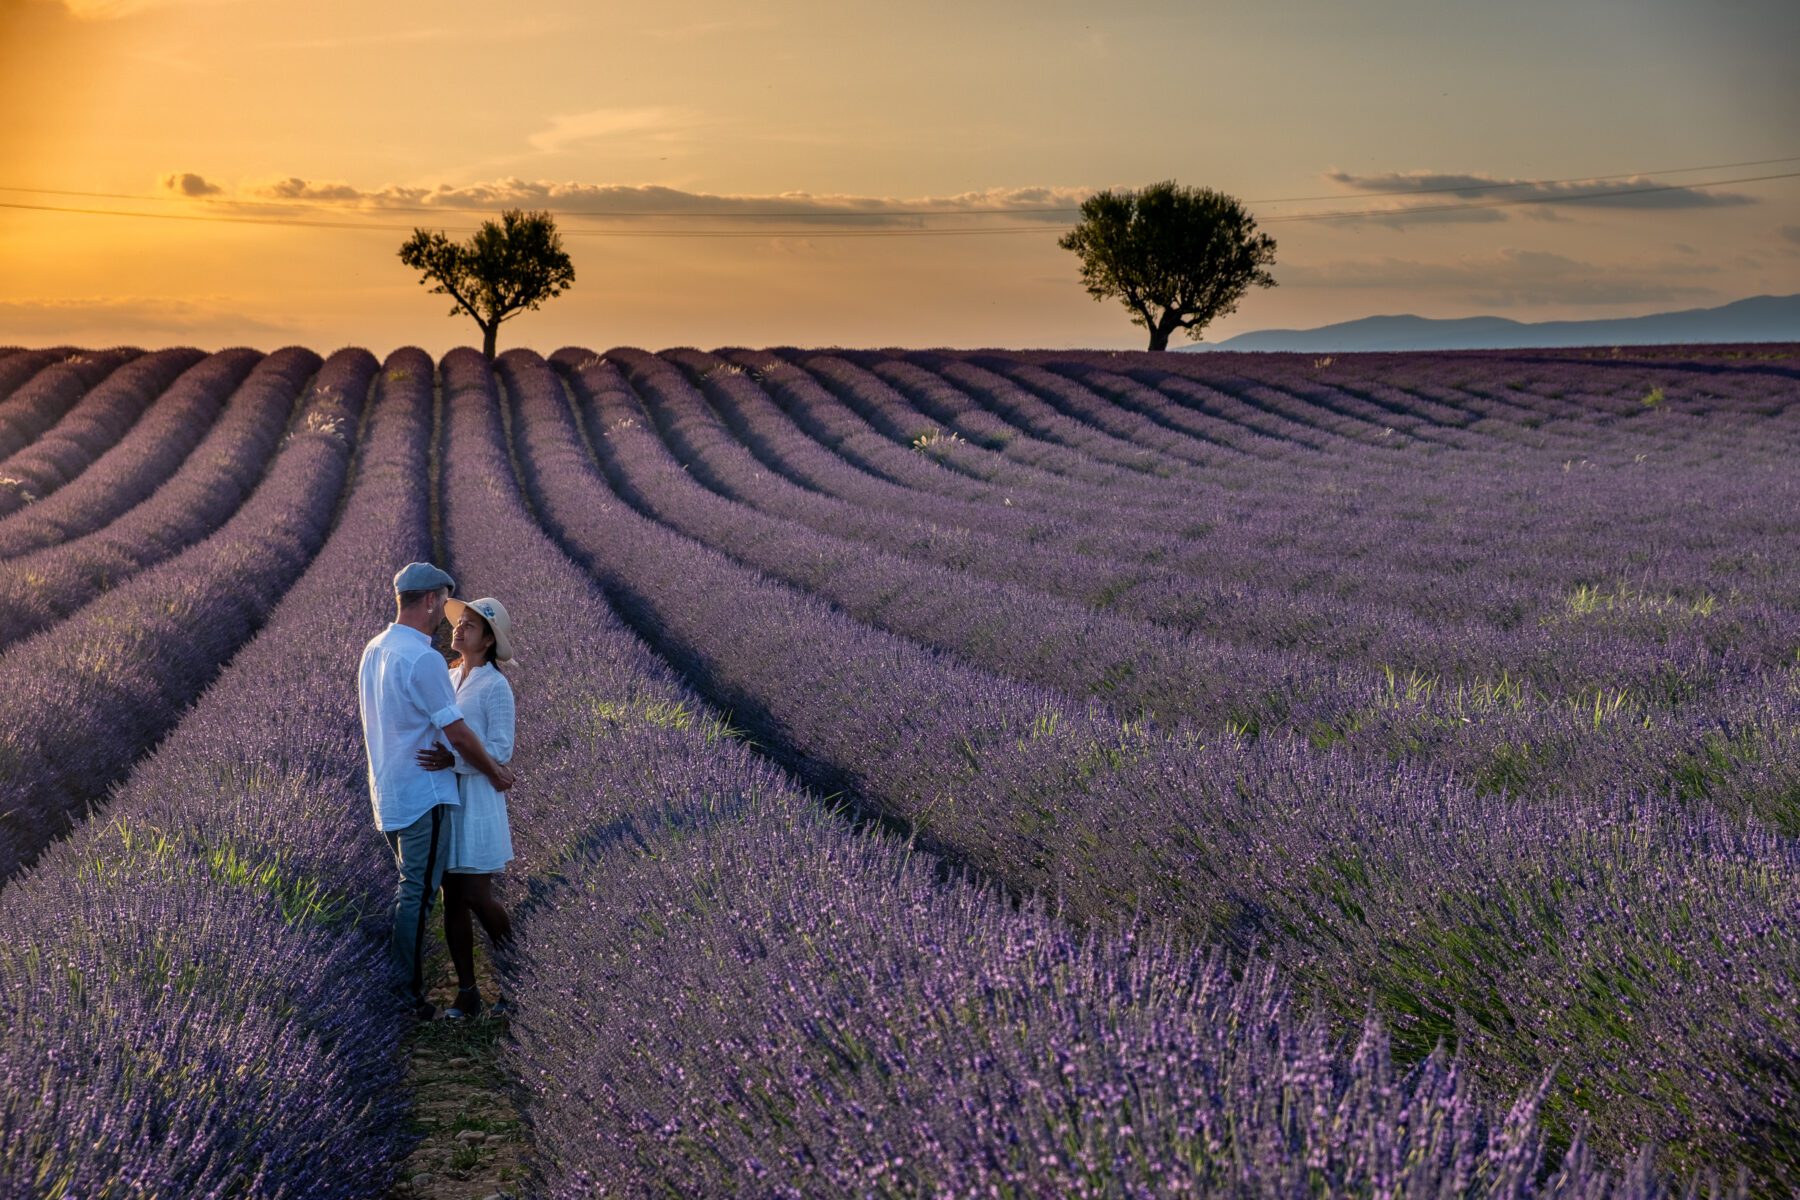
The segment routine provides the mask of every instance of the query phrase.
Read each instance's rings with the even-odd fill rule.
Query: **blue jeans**
[[[402,982],[416,1001],[424,998],[425,931],[432,903],[439,888],[448,856],[448,805],[439,804],[406,828],[384,834],[393,852],[399,877],[396,887],[390,957],[396,979]]]

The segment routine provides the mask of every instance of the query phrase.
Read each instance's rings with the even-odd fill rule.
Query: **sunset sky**
[[[1142,346],[1120,306],[1088,297],[1056,236],[1091,191],[1173,179],[1242,198],[1278,243],[1275,289],[1254,291],[1206,337],[1398,312],[1444,317],[1489,313],[1530,320],[1630,315],[1800,290],[1800,5],[1790,0],[1514,0],[986,2],[540,0],[522,5],[264,0],[0,0],[0,344],[419,345],[435,351],[479,339],[395,257],[413,225],[466,232],[505,206],[557,211],[578,276],[572,292],[503,327],[502,346],[845,345]]]

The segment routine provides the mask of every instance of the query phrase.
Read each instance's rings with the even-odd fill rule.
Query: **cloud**
[[[165,190],[189,197],[200,197],[223,194],[224,189],[218,185],[211,183],[202,176],[191,171],[164,175],[159,182]]]
[[[566,32],[575,27],[570,21],[512,18],[502,24],[490,23],[478,26],[434,26],[410,25],[404,28],[380,30],[363,27],[336,26],[328,30],[318,28],[306,36],[274,39],[252,49],[319,51],[466,42],[478,38],[483,45],[504,41],[513,42]]]
[[[1284,285],[1325,289],[1370,289],[1420,291],[1444,294],[1484,307],[1552,305],[1610,305],[1703,298],[1714,294],[1713,290],[1696,282],[1680,282],[1717,273],[1715,265],[1687,263],[1595,264],[1553,252],[1526,250],[1503,250],[1490,255],[1464,256],[1446,261],[1407,260],[1390,257],[1368,260],[1348,260],[1277,268],[1276,275]]]
[[[282,200],[309,201],[358,201],[362,195],[357,189],[342,183],[314,183],[295,176],[258,185],[252,189],[256,194]]]
[[[1800,225],[1783,225],[1777,231],[1780,237],[1789,242],[1800,245]]]
[[[675,25],[647,27],[635,31],[635,35],[666,41],[688,41],[730,34],[734,35],[771,30],[778,26],[772,18],[746,19],[733,19],[705,20]]]
[[[121,338],[140,338],[149,343],[174,340],[191,340],[217,344],[260,334],[286,336],[295,332],[291,325],[244,315],[252,306],[241,298],[221,296],[171,297],[117,296],[10,300],[0,301],[0,327],[10,336],[115,345]]]
[[[1073,224],[1079,204],[1095,191],[1088,187],[1034,186],[968,191],[951,195],[904,198],[833,193],[714,194],[654,185],[595,184],[507,178],[461,185],[414,186],[393,184],[367,190],[339,181],[318,181],[293,176],[249,185],[237,192],[210,191],[203,194],[266,216],[272,203],[315,212],[319,205],[365,213],[488,214],[510,208],[541,210],[568,217],[713,218],[718,224],[738,223],[750,228],[806,226],[819,229],[886,227],[929,227],[933,215],[976,222]],[[216,186],[191,173],[172,173],[166,179],[194,178],[209,188]],[[984,209],[978,216],[960,210]]]
[[[1396,229],[1425,224],[1487,224],[1504,222],[1510,218],[1507,212],[1490,208],[1468,207],[1453,202],[1433,205],[1389,204],[1370,209],[1352,210],[1330,219],[1333,225],[1375,224]],[[1280,222],[1280,214],[1265,219],[1270,222]]]
[[[1414,193],[1431,196],[1434,204],[1454,204],[1475,201],[1521,204],[1578,202],[1587,207],[1671,210],[1749,205],[1757,202],[1754,197],[1738,193],[1699,190],[1705,184],[1674,184],[1643,175],[1626,179],[1552,182],[1511,179],[1475,174],[1438,173],[1425,171],[1359,175],[1335,169],[1324,174],[1326,180],[1361,193]]]
[[[101,21],[123,19],[156,10],[180,7],[213,6],[237,2],[237,0],[61,0],[62,6],[76,19],[88,21]]]
[[[637,141],[669,142],[683,140],[700,121],[694,114],[662,107],[608,108],[551,117],[550,128],[531,134],[527,140],[532,149],[544,154],[559,153],[593,144],[627,138]]]

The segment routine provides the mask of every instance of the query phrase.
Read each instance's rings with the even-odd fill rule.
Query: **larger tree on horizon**
[[[1274,263],[1275,242],[1269,235],[1256,233],[1256,222],[1237,199],[1209,188],[1183,187],[1165,180],[1136,191],[1101,191],[1081,204],[1082,221],[1057,243],[1080,256],[1082,281],[1096,300],[1117,296],[1132,314],[1132,322],[1150,331],[1149,351],[1166,350],[1171,333],[1184,328],[1192,340],[1200,340],[1200,330],[1214,318],[1231,313],[1249,286],[1273,287],[1276,282],[1266,268]]]
[[[490,363],[495,355],[499,324],[519,313],[537,309],[543,301],[557,296],[574,283],[575,273],[549,212],[504,211],[500,222],[485,221],[467,243],[454,243],[443,233],[415,228],[412,238],[399,249],[402,263],[423,273],[422,283],[436,283],[430,291],[450,295],[455,302],[450,315],[467,312],[483,331],[483,353]]]

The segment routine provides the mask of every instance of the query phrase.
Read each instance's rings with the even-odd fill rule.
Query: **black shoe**
[[[389,993],[399,1008],[413,1019],[420,1021],[432,1021],[438,1016],[436,1006],[422,997],[412,993],[410,989],[396,985],[390,989]]]

